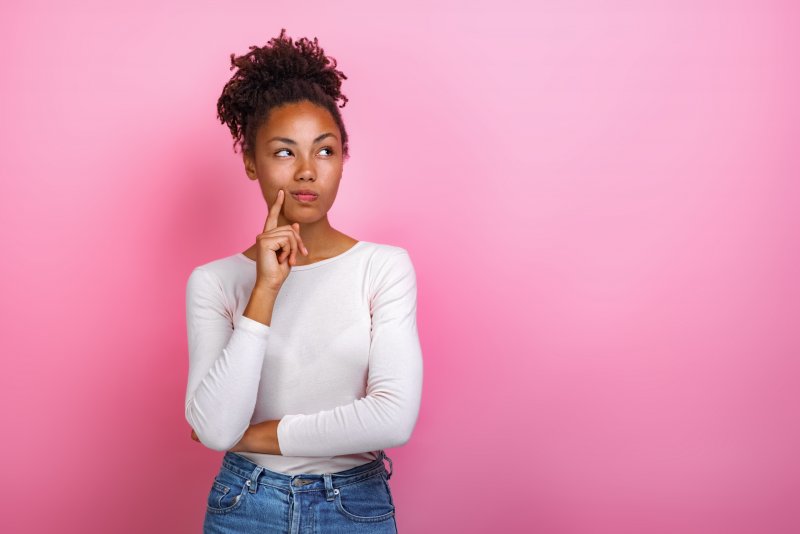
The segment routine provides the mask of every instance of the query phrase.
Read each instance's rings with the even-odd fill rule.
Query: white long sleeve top
[[[205,446],[222,452],[235,446],[251,423],[280,419],[277,430],[281,456],[246,451],[238,453],[271,470],[289,474],[319,474],[344,470],[374,460],[382,449],[403,445],[409,440],[417,419],[421,399],[423,367],[416,322],[417,277],[408,252],[399,246],[360,241],[343,253],[311,264],[292,267],[277,296],[270,326],[243,316],[256,280],[256,262],[240,252],[196,267],[187,278],[186,303],[189,367],[184,416]]]

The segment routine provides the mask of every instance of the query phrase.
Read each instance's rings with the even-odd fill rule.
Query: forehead
[[[322,132],[331,131],[338,135],[339,131],[335,121],[327,109],[307,101],[302,102],[285,104],[270,110],[269,117],[259,130],[258,135],[266,138],[276,135],[287,137],[300,141],[311,141]]]

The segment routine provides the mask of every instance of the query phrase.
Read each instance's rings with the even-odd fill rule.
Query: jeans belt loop
[[[248,481],[249,491],[251,493],[256,493],[257,489],[257,483],[258,479],[264,468],[261,465],[255,468]]]
[[[324,473],[323,476],[325,486],[326,494],[326,501],[334,501],[334,490],[332,482],[332,477],[330,473]]]

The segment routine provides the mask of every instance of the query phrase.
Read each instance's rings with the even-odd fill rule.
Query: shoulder
[[[396,245],[385,243],[370,242],[362,241],[364,247],[369,253],[371,260],[376,261],[389,261],[401,255],[409,256],[409,252],[406,248]]]
[[[409,251],[404,247],[397,245],[385,243],[363,242],[364,251],[368,256],[369,271],[373,277],[380,274],[393,271],[413,269]]]
[[[247,273],[248,270],[252,270],[249,264],[250,260],[238,254],[235,254],[211,260],[193,267],[189,273],[187,283],[190,287],[223,293],[227,287],[234,283],[237,278]]]
[[[414,266],[409,251],[402,246],[384,243],[369,243],[368,277],[371,294],[379,293],[383,289],[394,286],[403,281],[403,285],[416,285],[416,276]]]

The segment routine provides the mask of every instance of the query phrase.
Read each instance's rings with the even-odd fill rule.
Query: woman
[[[358,240],[331,227],[327,215],[335,199],[348,151],[347,136],[336,102],[348,99],[339,92],[344,75],[314,40],[287,38],[283,29],[278,37],[240,57],[231,56],[231,69],[237,68],[218,101],[218,115],[241,147],[247,176],[258,183],[269,210],[263,230],[247,250],[195,267],[189,276],[186,291],[188,347],[190,360],[185,412],[194,439],[214,450],[226,451],[208,494],[204,532],[397,532],[395,509],[390,491],[391,461],[382,450],[406,444],[415,425],[421,400],[422,356],[416,326],[416,276],[408,252],[402,247]]]

